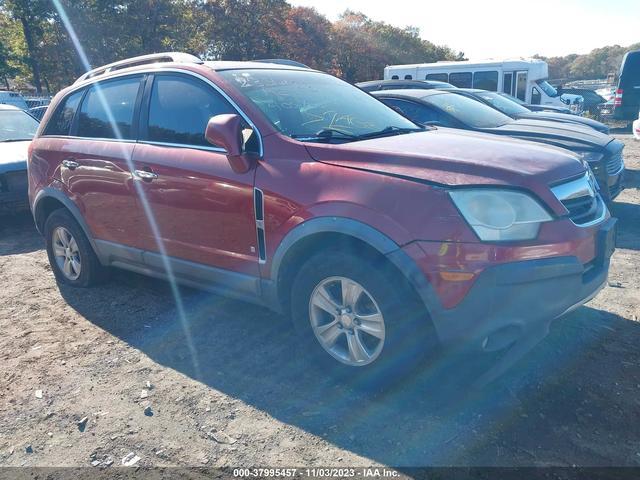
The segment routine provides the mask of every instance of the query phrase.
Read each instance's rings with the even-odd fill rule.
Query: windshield
[[[419,131],[421,128],[382,103],[359,89],[330,75],[309,71],[279,70],[257,70],[232,70],[219,72],[224,77],[236,85],[266,116],[277,129],[284,134],[302,141],[352,141],[374,136]]]
[[[461,122],[474,128],[493,128],[509,123],[513,120],[504,114],[476,100],[460,95],[452,93],[443,93],[429,96],[423,99],[429,103],[439,108]]]
[[[0,111],[0,142],[28,140],[31,140],[34,136],[38,127],[38,123],[34,118],[22,111],[14,110],[10,110],[8,111]]]
[[[557,97],[558,93],[556,89],[550,84],[545,80],[539,80],[535,82],[544,92],[544,93],[550,97]]]
[[[515,102],[501,95],[494,92],[481,92],[475,94],[498,110],[507,115],[514,117],[523,114],[531,113],[530,110]]]

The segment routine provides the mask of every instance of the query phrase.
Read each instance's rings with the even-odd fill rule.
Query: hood
[[[577,124],[590,127],[602,133],[607,134],[609,133],[609,127],[603,123],[587,118],[576,115],[552,112],[538,111],[540,112],[532,112],[524,114],[518,116],[519,119],[528,119],[546,121],[560,122]]]
[[[393,136],[342,144],[323,144],[307,143],[306,147],[312,158],[321,162],[425,181],[430,183],[453,186],[462,185],[495,184],[526,187],[535,190],[547,185],[582,173],[586,169],[577,157],[566,151],[536,144],[490,135],[444,128],[439,128],[422,132]]]
[[[24,170],[27,168],[26,164],[28,153],[28,148],[31,141],[7,142],[0,142],[0,173],[4,173],[9,171]]]
[[[499,127],[481,130],[488,133],[512,136],[520,139],[543,143],[575,151],[602,151],[614,139],[589,127],[572,123],[565,123],[527,119],[519,119]]]

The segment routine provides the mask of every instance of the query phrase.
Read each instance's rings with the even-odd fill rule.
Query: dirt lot
[[[609,285],[592,302],[555,323],[551,335],[498,382],[477,392],[467,389],[482,362],[463,358],[429,366],[388,393],[375,396],[327,380],[300,354],[287,322],[260,308],[189,289],[182,290],[188,318],[186,326],[179,321],[167,284],[120,271],[105,285],[85,291],[56,286],[40,239],[28,216],[0,221],[0,466],[86,466],[100,462],[99,469],[119,465],[130,452],[140,457],[139,466],[204,466],[503,465],[640,465],[640,143],[621,135],[627,145],[628,189],[618,198],[614,210],[620,225],[618,249],[613,258]],[[188,349],[185,328],[193,333],[193,349]]]

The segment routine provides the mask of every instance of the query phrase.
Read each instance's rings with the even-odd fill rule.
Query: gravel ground
[[[138,456],[137,466],[328,466],[511,465],[526,466],[566,465],[640,466],[640,288],[640,143],[627,136],[619,136],[625,141],[629,188],[617,199],[613,214],[619,217],[620,234],[610,273],[610,284],[592,302],[555,323],[551,335],[493,385],[476,391],[467,387],[484,362],[462,357],[429,365],[384,394],[373,396],[343,384],[332,383],[304,359],[286,321],[262,309],[195,290],[181,290],[187,310],[186,324],[179,321],[166,283],[119,271],[110,282],[97,288],[76,290],[56,285],[40,239],[29,217],[0,218],[0,466],[91,466],[106,470],[118,466],[129,453]],[[193,333],[190,349],[186,331]]]

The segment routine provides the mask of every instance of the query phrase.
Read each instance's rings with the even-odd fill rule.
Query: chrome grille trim
[[[595,180],[592,173],[589,171],[579,178],[552,187],[552,192],[568,211],[568,215],[574,224],[581,227],[587,227],[599,223],[606,217],[607,211],[606,207],[601,197],[598,192]]]

